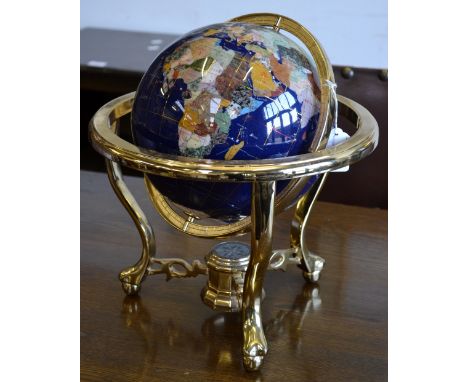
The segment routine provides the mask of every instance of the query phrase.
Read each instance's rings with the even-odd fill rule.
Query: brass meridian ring
[[[189,222],[188,219],[181,216],[173,209],[166,199],[157,189],[145,173],[144,178],[145,184],[152,202],[158,212],[163,218],[169,224],[180,231],[192,236],[206,238],[224,238],[237,235],[241,235],[248,232],[250,229],[251,220],[249,216],[234,223],[223,225],[205,225],[193,222]]]
[[[335,88],[337,87],[330,88],[330,84],[335,84],[333,70],[329,60],[324,50],[318,40],[303,26],[299,23],[285,16],[269,13],[246,14],[230,20],[232,22],[245,22],[257,24],[263,26],[271,27],[277,32],[283,30],[292,34],[302,42],[306,46],[316,63],[321,83],[321,92],[320,115],[315,136],[309,148],[309,152],[314,152],[320,147],[325,147],[336,117],[336,112],[337,102]],[[307,183],[310,177],[303,177],[298,179],[291,179],[283,191],[276,197],[275,206],[276,210],[282,211],[289,207]]]

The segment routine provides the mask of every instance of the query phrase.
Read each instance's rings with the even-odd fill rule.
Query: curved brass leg
[[[268,267],[270,258],[272,254],[272,234],[274,211],[274,203],[276,184],[274,181],[253,182],[252,197],[252,205],[251,254],[249,264],[246,273],[244,285],[242,310],[243,326],[243,355],[244,367],[249,371],[258,370],[262,364],[268,349],[262,325],[261,309],[262,289],[264,275]]]
[[[110,160],[106,159],[106,163],[109,179],[113,189],[121,202],[124,206],[134,222],[139,232],[143,246],[141,256],[138,262],[134,265],[121,271],[119,277],[123,289],[127,295],[133,295],[138,293],[140,289],[142,280],[146,276],[150,258],[154,256],[156,250],[154,234],[152,228],[145,215],[128,188],[124,182],[121,170],[120,165]]]
[[[328,173],[326,173],[321,175],[308,192],[301,197],[297,204],[293,219],[291,224],[290,237],[290,246],[297,249],[297,255],[301,260],[300,268],[303,270],[303,275],[306,280],[312,282],[318,282],[320,275],[320,273],[324,266],[325,260],[319,256],[311,252],[307,247],[304,232],[313,206],[326,180]]]

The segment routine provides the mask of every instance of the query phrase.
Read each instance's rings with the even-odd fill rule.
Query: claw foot
[[[243,356],[244,366],[247,371],[256,371],[262,366],[264,358],[268,351],[267,344],[264,334],[262,329],[258,328],[251,328],[248,332],[251,335],[246,337],[248,341],[245,347],[244,345]]]
[[[264,356],[262,355],[256,356],[252,356],[244,355],[243,360],[244,366],[247,371],[255,371],[259,370],[262,365],[264,360]]]
[[[126,282],[122,282],[122,288],[126,294],[130,296],[133,295],[137,295],[141,288],[141,285],[139,284],[133,284]]]
[[[309,282],[315,283],[319,281],[320,276],[321,272],[323,269],[325,261],[321,257],[313,255],[314,256],[308,256],[308,261],[307,261],[310,267],[311,271],[312,272],[304,271],[303,272],[303,277]]]
[[[303,276],[306,281],[313,283],[317,283],[319,280],[320,276],[320,272],[307,272],[303,271]]]

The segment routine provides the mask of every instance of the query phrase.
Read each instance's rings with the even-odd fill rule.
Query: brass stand
[[[155,239],[153,230],[148,220],[123,180],[122,172],[119,164],[106,159],[106,163],[109,180],[115,193],[131,217],[137,228],[142,242],[142,253],[138,262],[134,265],[121,271],[119,277],[123,289],[127,295],[132,295],[137,294],[141,287],[141,283],[146,276],[151,258],[155,256],[156,248]]]
[[[276,186],[276,182],[267,181],[265,182],[254,182],[252,190],[252,207],[251,217],[252,221],[251,244],[251,253],[249,265],[247,269],[243,297],[242,311],[243,329],[243,355],[244,365],[247,370],[257,370],[263,362],[264,356],[267,354],[268,348],[262,325],[261,310],[261,301],[264,275],[268,267],[270,258],[272,251],[272,235],[274,211],[274,202]]]
[[[137,263],[121,271],[119,277],[126,295],[138,294],[145,276],[164,273],[168,279],[210,275],[207,286],[202,292],[203,301],[215,309],[231,311],[242,310],[243,340],[243,355],[244,365],[247,370],[258,370],[262,364],[268,349],[262,324],[261,307],[264,275],[268,269],[285,271],[289,263],[300,267],[306,280],[312,283],[318,282],[325,261],[307,248],[304,234],[314,203],[326,180],[328,172],[336,170],[354,163],[369,155],[376,147],[378,139],[378,127],[376,121],[368,111],[356,102],[336,94],[332,68],[321,46],[312,34],[299,24],[287,17],[271,14],[258,14],[239,17],[231,21],[251,22],[290,32],[303,41],[315,59],[321,80],[321,98],[320,115],[317,130],[308,153],[293,157],[250,161],[231,161],[198,159],[168,155],[140,148],[120,138],[118,128],[120,118],[128,114],[132,108],[134,93],[127,94],[107,103],[95,115],[90,123],[90,139],[95,149],[105,157],[110,182],[115,192],[135,223],[142,241],[142,253]],[[146,173],[180,179],[220,182],[252,182],[251,216],[229,225],[202,225],[193,215],[180,216],[149,180]],[[156,258],[155,237],[151,225],[122,178],[121,164],[144,173],[147,190],[155,207],[166,222],[185,234],[206,238],[224,238],[251,232],[251,247],[247,265],[247,258],[237,259],[207,257],[208,266],[198,260],[188,261],[178,258]],[[311,176],[319,176],[315,183],[297,202],[290,230],[290,248],[272,251],[272,235],[274,215],[282,212],[296,200]],[[325,147],[331,132],[337,125],[338,102],[340,115],[354,124],[357,130],[348,140],[330,148]],[[288,180],[289,184],[280,194],[276,195],[276,182],[280,180]]]
[[[290,247],[297,250],[297,255],[301,260],[300,266],[303,270],[303,275],[306,280],[312,282],[318,282],[320,275],[320,273],[324,266],[325,260],[319,256],[314,254],[307,248],[304,233],[304,229],[307,224],[313,206],[329,174],[325,173],[318,179],[307,193],[298,201],[291,225],[290,238]]]
[[[206,304],[215,310],[237,312],[242,305],[243,334],[244,338],[243,353],[244,366],[248,371],[258,370],[262,364],[268,348],[262,324],[261,306],[264,276],[267,269],[286,271],[287,264],[296,264],[302,269],[305,279],[310,282],[317,282],[325,260],[306,249],[304,230],[309,219],[312,208],[328,174],[322,174],[309,191],[299,199],[291,225],[290,242],[290,249],[272,251],[272,235],[274,215],[276,181],[252,182],[251,250],[247,267],[244,259],[227,261],[223,263],[208,263],[215,272],[218,282],[221,273],[230,273],[234,275],[228,284],[225,280],[219,286],[209,281],[202,293],[202,298]],[[142,282],[147,275],[164,273],[168,279],[175,278],[194,277],[200,274],[208,274],[208,268],[196,259],[191,265],[183,259],[168,258],[164,259],[156,258],[156,247],[154,233],[148,220],[124,182],[119,164],[106,159],[109,180],[116,194],[130,215],[138,230],[142,241],[142,254],[137,263],[121,271],[119,276],[124,292],[128,295],[135,295],[140,291]],[[175,270],[174,265],[182,266],[186,271]],[[158,264],[160,268],[154,268],[151,264]]]

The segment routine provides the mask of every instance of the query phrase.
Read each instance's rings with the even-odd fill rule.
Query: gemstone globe
[[[320,82],[314,62],[304,50],[289,37],[270,28],[246,23],[222,23],[208,26],[188,33],[159,54],[144,75],[137,90],[132,111],[132,131],[135,142],[138,146],[164,153],[187,157],[223,160],[251,160],[280,158],[306,153],[310,146],[317,128],[320,108]],[[189,210],[203,213],[207,216],[227,222],[233,222],[250,214],[251,196],[251,184],[181,180],[152,175],[148,178],[165,197]],[[277,183],[277,193],[281,192],[289,182],[283,181]],[[311,187],[316,178],[312,177],[306,187]]]

